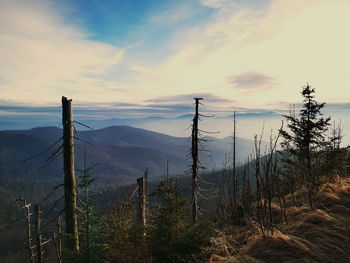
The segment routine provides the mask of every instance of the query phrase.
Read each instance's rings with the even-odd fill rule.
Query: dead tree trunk
[[[256,210],[256,216],[259,224],[261,228],[262,234],[265,235],[264,229],[263,218],[263,214],[262,195],[260,181],[260,163],[261,153],[260,151],[261,147],[261,143],[262,135],[261,133],[260,139],[258,142],[257,136],[256,134],[254,138],[255,146],[255,168],[256,188],[256,199],[257,203]]]
[[[167,160],[166,163],[166,177],[168,181],[169,178],[169,160]]]
[[[144,188],[145,196],[146,208],[147,210],[147,199],[148,183],[149,171],[147,167],[144,173],[144,181],[145,185]]]
[[[33,263],[35,262],[33,250],[34,247],[32,245],[31,228],[31,215],[30,208],[31,204],[27,204],[26,200],[22,199],[18,199],[15,201],[19,201],[23,202],[23,208],[26,208],[27,229],[27,250],[28,248],[30,262]]]
[[[54,233],[55,247],[56,251],[57,263],[61,263],[62,261],[61,257],[62,253],[62,240],[61,223],[61,217],[59,216],[56,224],[57,230],[57,234],[55,231]]]
[[[246,182],[247,178],[247,164],[244,165],[244,166],[242,182],[242,188],[241,186],[242,191],[241,194],[241,202],[243,207],[245,206],[246,196],[246,190],[247,186]]]
[[[146,189],[145,177],[141,177],[137,179],[138,190],[137,207],[137,219],[140,224],[144,227],[146,226],[146,193],[145,189]]]
[[[237,202],[238,192],[237,194],[238,188],[238,182],[236,172],[236,114],[234,110],[234,120],[233,139],[233,210],[236,210],[237,208]]]
[[[24,206],[26,207],[27,211],[27,235],[28,241],[27,241],[28,246],[28,250],[30,258],[30,262],[34,263],[34,256],[33,247],[31,241],[32,240],[31,235],[31,217],[30,208],[31,204],[26,204],[26,202],[24,199]]]
[[[43,255],[42,248],[42,238],[40,228],[40,206],[41,205],[37,204],[35,206],[34,204],[35,216],[35,226],[36,240],[36,244],[38,263],[42,263],[43,261],[42,253]]]
[[[144,174],[144,195],[145,200],[144,202],[145,206],[144,211],[145,211],[144,216],[145,214],[145,225],[147,225],[147,219],[148,209],[147,211],[148,207],[148,185],[149,171],[147,167]]]
[[[195,223],[198,219],[198,202],[197,198],[198,190],[198,140],[199,142],[198,133],[198,125],[199,115],[198,111],[199,101],[203,99],[201,98],[194,98],[195,100],[195,115],[193,119],[192,134],[192,146],[191,150],[192,160],[193,161],[192,166],[192,217]]]
[[[76,198],[76,187],[74,165],[74,146],[73,123],[72,104],[72,100],[68,100],[66,97],[62,97],[62,108],[63,112],[62,116],[63,130],[63,139],[64,161],[64,178],[65,200],[65,209],[66,231],[68,235],[67,244],[68,249],[78,252],[79,251],[78,228],[77,221]]]

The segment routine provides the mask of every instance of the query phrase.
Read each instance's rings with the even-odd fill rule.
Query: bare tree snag
[[[198,111],[199,101],[204,99],[202,98],[194,98],[195,102],[195,115],[193,119],[192,134],[192,146],[191,150],[192,160],[193,161],[192,166],[192,218],[195,223],[198,219],[198,202],[197,198],[198,192],[198,160],[199,162],[198,155],[198,140],[199,142],[198,133],[198,125],[199,115]]]
[[[31,233],[31,215],[30,208],[31,204],[27,204],[26,200],[22,199],[18,199],[15,201],[19,201],[23,202],[23,208],[26,208],[27,229],[27,247],[29,254],[30,262],[33,263],[35,262],[33,250]]]
[[[238,182],[236,172],[236,113],[234,110],[234,117],[233,142],[233,161],[232,159],[233,165],[233,207],[235,211],[237,208],[237,202],[238,192],[237,194],[238,188]]]
[[[144,174],[144,195],[145,200],[144,202],[145,206],[144,210],[145,212],[144,216],[145,214],[145,225],[147,225],[147,219],[148,209],[147,211],[148,207],[148,185],[149,171],[147,167]]]
[[[42,238],[40,228],[40,206],[41,205],[37,204],[35,206],[34,204],[35,216],[35,226],[36,240],[36,244],[38,263],[42,263],[43,261],[42,253],[43,255],[42,248]]]
[[[62,97],[62,112],[63,134],[64,166],[64,179],[65,201],[65,209],[66,231],[68,235],[67,244],[68,249],[78,252],[79,250],[79,245],[78,230],[77,221],[76,198],[76,187],[74,165],[74,146],[73,123],[72,104],[72,100],[68,100],[66,97]]]
[[[169,179],[169,160],[167,160],[166,163],[166,178]]]
[[[62,240],[61,223],[61,217],[59,216],[56,224],[57,230],[57,234],[55,231],[54,233],[55,247],[56,251],[57,263],[61,263],[62,261],[61,257],[62,253]]]
[[[148,185],[149,171],[147,167],[144,173],[144,182],[145,184],[144,189],[146,200],[147,203],[147,197]]]
[[[137,219],[140,224],[144,227],[146,226],[146,196],[145,187],[146,189],[145,177],[141,177],[137,179],[138,190],[137,207]]]

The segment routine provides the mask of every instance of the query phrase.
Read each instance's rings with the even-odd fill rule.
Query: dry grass
[[[341,180],[339,184],[335,183],[328,183],[323,185],[315,197],[318,209],[311,211],[307,204],[307,199],[303,206],[297,207],[290,206],[287,210],[288,225],[284,224],[279,225],[280,231],[276,230],[273,234],[263,236],[256,233],[257,231],[245,229],[235,230],[235,232],[240,232],[240,238],[248,233],[248,236],[244,245],[240,242],[241,247],[234,256],[227,257],[221,256],[220,260],[211,262],[263,263],[276,262],[344,262],[350,262],[350,178],[346,178]]]

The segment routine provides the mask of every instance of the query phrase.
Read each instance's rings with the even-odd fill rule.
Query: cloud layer
[[[350,96],[350,55],[348,51],[350,39],[346,26],[350,24],[350,2],[346,0],[295,0],[264,0],[248,1],[210,0],[184,2],[176,8],[157,9],[157,13],[145,18],[146,23],[139,26],[144,29],[145,40],[123,48],[90,36],[89,29],[74,24],[64,16],[65,10],[56,1],[22,0],[3,0],[0,4],[0,99],[22,104],[49,105],[58,105],[62,94],[78,102],[101,103],[110,108],[116,102],[128,105],[141,105],[145,114],[153,114],[148,107],[172,110],[182,99],[183,109],[189,109],[193,96],[203,96],[209,109],[228,111],[233,107],[269,108],[278,109],[277,101],[300,102],[300,89],[308,81],[316,88],[318,100],[334,103],[348,103]],[[155,30],[162,36],[152,39]],[[191,21],[191,16],[197,16],[197,21]],[[119,10],[109,10],[108,15]],[[200,13],[195,7],[204,9]],[[133,108],[124,105],[125,110]],[[162,38],[170,41],[158,41]]]
[[[109,86],[108,81],[101,81],[88,75],[95,74],[103,74],[112,66],[118,64],[123,56],[123,50],[117,47],[87,39],[87,35],[78,28],[66,25],[60,16],[55,13],[55,6],[49,2],[37,1],[6,1],[1,1],[0,16],[0,26],[1,30],[0,39],[0,73],[2,94],[0,98],[21,102],[30,101],[34,104],[50,103],[59,100],[60,96],[67,94],[72,97],[90,98],[95,97],[101,100],[106,96],[101,96],[101,89]]]
[[[228,79],[229,83],[232,83],[234,88],[241,89],[250,90],[254,90],[266,88],[270,88],[274,85],[275,79],[272,77],[261,73],[253,72],[248,72],[232,76]]]

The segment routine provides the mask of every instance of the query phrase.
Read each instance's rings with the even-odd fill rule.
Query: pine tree
[[[99,219],[96,212],[94,208],[95,198],[94,193],[90,190],[91,186],[95,183],[96,179],[93,175],[91,171],[94,168],[95,164],[93,164],[87,167],[86,154],[86,148],[84,148],[84,169],[78,169],[81,173],[79,178],[80,182],[78,186],[84,193],[83,200],[80,200],[82,207],[80,210],[81,214],[80,221],[80,238],[81,246],[79,259],[77,261],[88,263],[93,262],[102,262],[98,255],[102,252],[101,247],[98,243],[98,233],[100,232],[99,225]]]
[[[284,168],[294,173],[292,181],[297,180],[302,185],[307,187],[309,198],[309,204],[312,209],[314,208],[313,199],[313,193],[319,184],[320,180],[320,161],[322,150],[326,146],[325,133],[327,132],[330,120],[330,117],[324,118],[321,113],[321,109],[324,107],[325,103],[318,103],[315,99],[315,89],[311,88],[311,86],[307,84],[302,90],[303,101],[304,103],[299,115],[299,119],[292,111],[289,115],[283,115],[287,120],[289,131],[283,130],[281,134],[284,140],[281,144],[284,151],[283,156]]]
[[[120,199],[120,192],[119,194],[118,201],[112,205],[106,210],[103,227],[104,237],[105,257],[107,262],[130,263],[128,262],[143,263],[150,262],[144,240],[143,230],[144,232],[143,226],[136,221],[135,204],[131,197],[130,192],[124,201]]]
[[[204,226],[203,219],[199,220],[195,223],[193,223],[189,207],[186,201],[182,196],[178,188],[176,181],[172,178],[168,178],[161,182],[154,193],[152,194],[159,198],[159,202],[153,205],[152,210],[152,215],[150,218],[150,223],[148,237],[150,248],[152,255],[152,262],[190,262],[190,258],[192,254],[198,253],[201,247],[208,238],[208,230],[211,228],[207,225]]]

